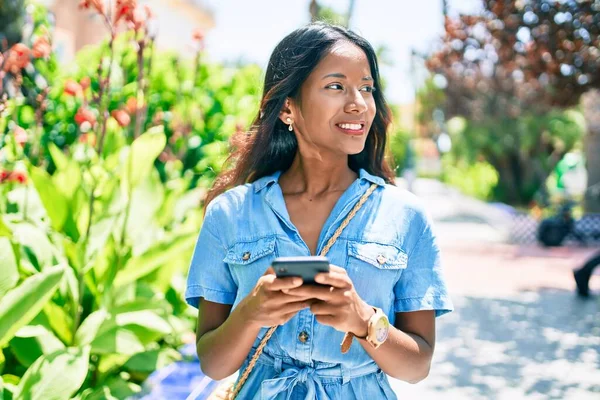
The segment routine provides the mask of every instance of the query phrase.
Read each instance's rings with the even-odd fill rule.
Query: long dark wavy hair
[[[220,173],[206,199],[206,204],[229,188],[242,184],[252,182],[278,171],[286,171],[291,166],[296,154],[298,146],[295,134],[278,118],[287,98],[298,99],[301,86],[320,61],[324,58],[335,44],[342,41],[350,42],[363,50],[368,58],[375,87],[380,89],[380,77],[375,51],[365,39],[353,32],[342,27],[321,23],[312,23],[289,34],[275,48],[270,58],[265,78],[262,101],[258,112],[248,132],[242,132],[231,137],[234,151],[226,163],[233,166]],[[373,94],[376,105],[376,113],[362,152],[349,156],[348,166],[357,173],[361,167],[371,174],[382,178],[387,182],[393,185],[394,175],[385,158],[386,148],[387,128],[391,121],[391,114],[381,90],[374,90]]]

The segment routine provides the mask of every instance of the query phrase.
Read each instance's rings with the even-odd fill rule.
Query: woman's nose
[[[348,99],[346,106],[346,112],[355,113],[362,113],[366,111],[368,107],[367,104],[359,91],[355,91],[356,93]]]

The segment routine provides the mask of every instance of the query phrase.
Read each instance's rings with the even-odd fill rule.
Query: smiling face
[[[376,104],[373,96],[374,84],[368,59],[362,48],[348,42],[343,41],[336,44],[320,62],[301,86],[299,100],[291,100],[288,108],[282,112],[280,117],[284,123],[289,123],[286,118],[291,118],[294,130],[298,139],[300,151],[304,149],[317,149],[320,155],[324,152],[338,156],[356,154],[363,150],[367,136],[376,113]]]

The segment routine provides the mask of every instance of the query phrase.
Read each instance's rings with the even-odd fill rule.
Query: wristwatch
[[[383,310],[379,308],[373,307],[375,312],[368,321],[367,337],[359,337],[350,332],[347,332],[341,346],[342,353],[346,353],[350,348],[354,336],[360,339],[364,339],[375,349],[381,346],[388,338],[390,326],[389,320]]]

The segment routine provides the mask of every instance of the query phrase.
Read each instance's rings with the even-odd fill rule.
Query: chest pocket
[[[352,280],[358,294],[368,303],[385,309],[391,307],[391,303],[393,299],[393,290],[394,286],[399,279],[404,269],[407,269],[407,254],[395,246],[369,242],[353,241],[348,241],[348,259],[347,268],[348,274]]]
[[[255,285],[257,281],[265,272],[275,257],[276,249],[276,236],[268,236],[256,239],[239,241],[230,246],[223,261],[230,265],[230,269],[233,276],[242,292],[242,295],[247,294]]]

